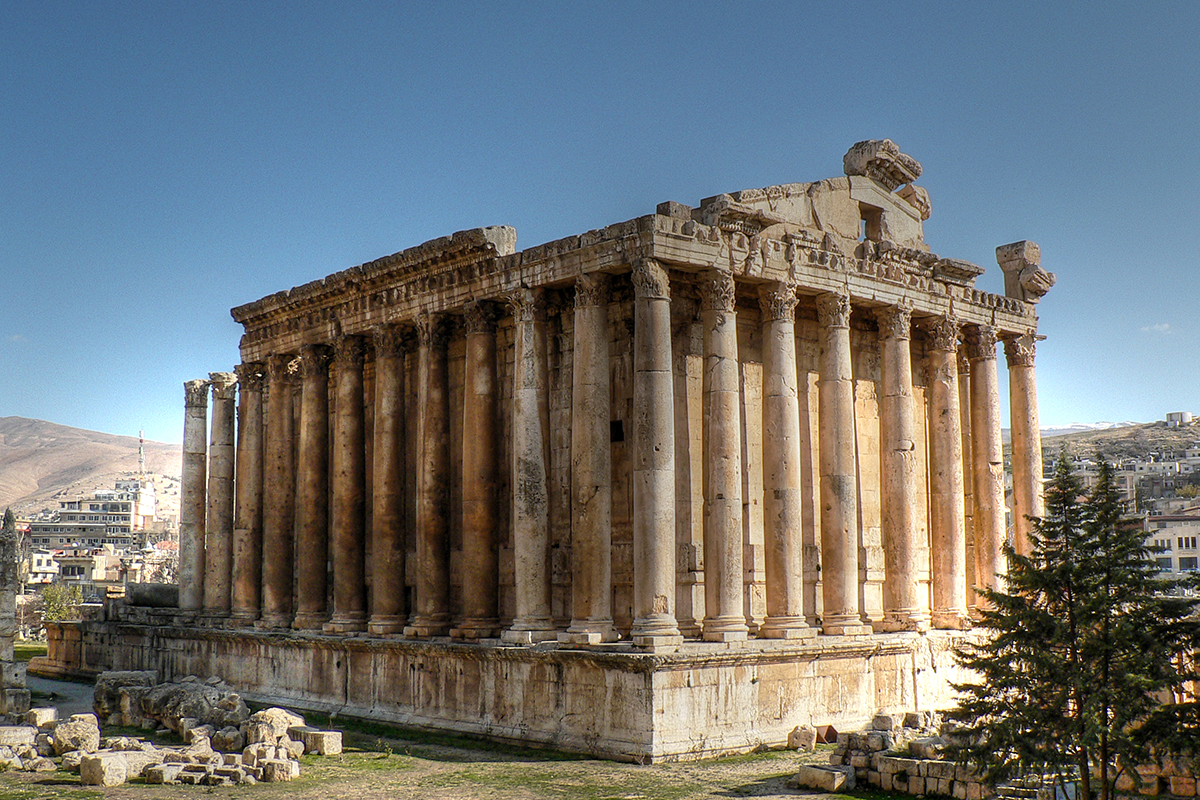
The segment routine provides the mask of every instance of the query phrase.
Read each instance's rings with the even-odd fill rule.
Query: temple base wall
[[[582,650],[223,630],[183,624],[181,618],[165,614],[153,622],[86,621],[53,626],[50,653],[30,668],[43,675],[85,675],[107,670],[156,670],[163,681],[189,675],[222,677],[248,700],[418,728],[425,728],[637,762],[690,760],[784,745],[789,732],[799,724],[832,725],[843,731],[864,725],[875,713],[948,708],[954,704],[950,683],[969,677],[955,665],[949,648],[957,634],[949,632],[887,634],[858,637],[819,637],[816,642],[754,641],[732,645],[687,642],[675,655],[641,655],[625,644]]]

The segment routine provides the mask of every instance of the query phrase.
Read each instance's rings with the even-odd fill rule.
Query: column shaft
[[[495,311],[489,302],[473,302],[467,306],[465,314],[466,346],[463,410],[462,492],[463,496],[462,571],[463,618],[451,633],[463,638],[476,639],[496,636],[499,631],[498,606],[498,568],[496,534],[499,522],[498,493],[498,464],[499,460],[497,411],[498,405]]]
[[[819,399],[820,430],[821,568],[823,602],[822,631],[827,634],[861,634],[870,632],[870,627],[863,624],[859,611],[858,560],[857,472],[855,449],[854,393],[849,332],[850,298],[847,294],[825,293],[816,298],[821,332]]]
[[[934,627],[948,629],[968,628],[967,602],[965,505],[961,416],[959,400],[957,344],[959,329],[957,319],[944,317],[931,322],[926,329],[929,335],[929,387],[928,391],[931,557],[932,587],[932,620]]]
[[[236,480],[236,513],[233,545],[231,617],[238,624],[249,624],[258,617],[261,603],[263,497],[263,430],[262,395],[263,365],[259,363],[242,363],[235,368],[238,377],[239,391]]]
[[[675,650],[682,641],[674,613],[675,593],[675,458],[670,296],[669,280],[665,270],[653,259],[643,259],[634,266],[632,277],[635,291],[634,314],[633,459],[634,617],[631,635],[634,645],[653,649]]]
[[[199,611],[204,605],[206,497],[208,380],[185,381],[185,412],[181,483],[179,579],[180,589],[179,608],[186,611]]]
[[[1005,571],[1003,548],[1006,536],[1004,497],[1004,480],[995,332],[991,326],[974,325],[967,327],[967,348],[971,371],[970,379],[974,514],[976,541],[976,586],[996,588],[1000,585],[998,576]]]
[[[743,531],[740,385],[735,304],[736,288],[731,274],[713,270],[704,281],[701,312],[705,362],[703,388],[707,410],[704,440],[705,460],[704,555],[706,615],[702,627],[702,638],[707,641],[738,641],[747,639],[748,631],[743,594]]]
[[[365,436],[363,368],[366,344],[360,336],[345,335],[335,342],[335,382],[336,400],[333,454],[332,552],[333,574],[333,606],[331,619],[322,627],[326,633],[349,633],[366,630],[365,535],[366,491],[365,482]]]
[[[234,500],[234,457],[236,376],[231,372],[209,373],[213,397],[208,477],[207,518],[205,530],[206,552],[204,588],[204,607],[207,612],[217,615],[227,615],[230,610],[230,602]]]
[[[513,444],[511,476],[513,495],[513,535],[516,612],[512,627],[502,635],[505,641],[524,644],[556,638],[550,607],[550,585],[548,463],[549,455],[548,370],[543,299],[540,291],[521,289],[509,296],[515,323],[513,410],[512,429]]]
[[[598,643],[617,639],[612,618],[611,540],[611,483],[609,326],[607,284],[603,275],[581,275],[575,284],[571,452],[572,458],[572,622],[567,631],[559,634],[559,640],[574,643]]]
[[[767,616],[758,632],[758,637],[797,639],[815,635],[816,630],[807,626],[803,601],[803,527],[800,410],[794,322],[798,299],[794,287],[776,284],[760,288],[760,302],[763,324],[763,489]]]
[[[401,330],[394,326],[381,326],[374,331],[375,361],[375,413],[374,426],[372,514],[373,527],[372,554],[374,583],[368,631],[375,635],[401,634],[405,621],[406,563],[403,508],[404,480],[404,449],[403,445],[405,385],[404,378],[405,348]]]
[[[1009,371],[1013,485],[1014,548],[1024,556],[1031,552],[1030,532],[1032,528],[1030,517],[1039,518],[1044,515],[1042,450],[1038,414],[1034,360],[1035,354],[1035,338],[1033,334],[1005,338],[1004,345]]]
[[[327,599],[328,589],[327,581],[329,554],[329,347],[321,345],[306,345],[301,351],[300,370],[302,380],[296,497],[296,531],[297,611],[292,627],[299,629],[319,629],[328,619]]]
[[[960,415],[962,432],[963,480],[966,550],[966,592],[968,611],[974,611],[976,604],[977,595],[975,591],[977,575],[976,552],[977,548],[974,518],[974,464],[972,443],[970,362],[967,356],[967,349],[965,344],[958,349],[958,382]]]
[[[879,626],[884,630],[924,630],[929,628],[929,614],[920,604],[917,556],[918,545],[916,516],[917,490],[917,463],[910,342],[911,338],[911,316],[908,307],[898,306],[877,311],[881,352],[881,387],[880,412],[881,434],[881,490],[882,530],[886,574],[884,586],[884,617]]]
[[[289,368],[293,355],[278,354],[268,357],[267,447],[264,474],[264,505],[262,571],[262,613],[258,624],[262,627],[290,627],[293,614],[295,490],[293,391]]]
[[[412,637],[438,636],[448,634],[450,621],[449,592],[450,436],[446,330],[442,316],[428,313],[418,317],[418,454],[417,474],[416,551],[417,562],[415,612],[412,623],[404,629],[404,635]]]

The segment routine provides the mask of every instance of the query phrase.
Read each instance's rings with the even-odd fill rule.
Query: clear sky
[[[234,366],[240,332],[229,308],[460,229],[496,224],[514,225],[522,248],[652,212],[665,199],[692,204],[719,192],[840,176],[843,153],[857,140],[889,137],[922,163],[933,206],[925,237],[935,252],[986,266],[979,287],[1002,292],[995,245],[1034,239],[1059,283],[1042,302],[1038,373],[1042,424],[1159,419],[1172,410],[1200,411],[1200,297],[1195,239],[1200,227],[1200,5],[1193,3],[820,3],[716,2],[542,3],[74,2],[0,0],[0,416],[16,415],[165,441],[181,440],[183,381]]]

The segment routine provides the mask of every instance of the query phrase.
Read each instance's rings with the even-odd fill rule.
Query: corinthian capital
[[[339,367],[362,367],[365,357],[365,342],[363,337],[355,335],[345,335],[338,338],[334,343],[335,361]]]
[[[799,299],[794,285],[782,283],[760,285],[759,292],[759,301],[763,322],[780,320],[793,323],[795,319],[795,312]]]
[[[637,298],[652,299],[670,299],[670,283],[666,272],[656,260],[645,258],[638,261],[634,264],[632,272],[632,280]]]
[[[851,310],[850,295],[837,292],[826,292],[817,296],[816,301],[819,324],[824,327],[848,328]]]
[[[299,372],[302,378],[327,376],[330,357],[330,350],[328,346],[319,344],[310,344],[302,346],[299,361]]]
[[[586,273],[580,275],[575,284],[575,304],[576,308],[601,306],[606,304],[608,299],[608,277],[601,273]]]
[[[509,294],[505,297],[515,321],[519,323],[530,323],[544,318],[546,311],[545,293],[541,290],[522,287]]]
[[[448,329],[445,323],[445,318],[444,314],[433,312],[426,312],[417,316],[416,321],[418,339],[420,347],[444,347],[448,339]]]
[[[235,399],[237,382],[237,378],[235,374],[230,372],[215,372],[209,374],[209,380],[212,388],[213,400],[231,400]]]
[[[497,315],[495,305],[488,301],[475,300],[467,304],[464,308],[464,326],[466,334],[476,334],[493,333],[496,328],[496,319]]]
[[[960,324],[955,316],[944,316],[928,320],[922,326],[929,338],[929,345],[931,349],[947,352],[955,352],[958,348],[958,340],[960,332]]]
[[[1035,337],[1031,334],[1023,334],[1017,336],[1005,337],[1004,342],[1004,349],[1007,363],[1009,367],[1018,366],[1033,367],[1035,360]]]
[[[391,324],[377,325],[371,331],[376,357],[398,357],[403,356],[411,334],[399,325]]]
[[[267,373],[269,381],[287,381],[295,369],[293,362],[296,358],[291,354],[272,354],[268,356],[267,365]]]
[[[975,361],[985,359],[995,359],[997,339],[995,328],[989,325],[968,325],[965,330],[965,341],[967,356],[970,361]]]
[[[246,362],[234,366],[239,385],[243,392],[261,392],[263,383],[265,365],[260,362]]]
[[[879,328],[879,339],[890,339],[907,340],[911,339],[911,308],[905,304],[877,309],[875,313]]]
[[[710,270],[705,276],[702,286],[702,311],[713,311],[719,314],[730,313],[734,311],[736,296],[736,287],[732,274],[719,270]]]
[[[207,408],[208,402],[208,393],[209,381],[205,380],[193,380],[184,382],[185,396],[185,407],[194,407]]]

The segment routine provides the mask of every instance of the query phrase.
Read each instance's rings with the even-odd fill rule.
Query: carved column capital
[[[239,385],[244,392],[262,392],[265,364],[258,362],[247,362],[236,365],[234,369]]]
[[[334,360],[338,367],[354,367],[361,368],[365,358],[365,341],[362,336],[354,335],[343,335],[334,341]]]
[[[510,293],[505,298],[516,322],[532,322],[544,319],[546,311],[546,300],[544,290],[522,287]]]
[[[326,345],[320,344],[310,344],[302,346],[299,360],[299,373],[302,378],[316,377],[322,375],[327,375],[328,366],[331,358],[330,348]]]
[[[997,338],[995,328],[989,325],[968,325],[965,329],[965,342],[968,360],[973,361],[988,359],[995,359]]]
[[[594,307],[606,305],[608,301],[608,277],[601,273],[586,273],[580,275],[575,284],[575,304],[576,308],[587,307]]]
[[[1023,334],[1004,338],[1004,349],[1008,367],[1021,366],[1030,367],[1034,366],[1036,340],[1032,334]]]
[[[420,347],[434,347],[441,348],[445,346],[449,337],[449,331],[444,314],[433,312],[426,312],[418,315],[415,322]]]
[[[496,326],[497,310],[494,303],[488,301],[476,300],[468,303],[464,308],[464,326],[466,334],[473,334],[494,333]]]
[[[719,314],[730,313],[734,311],[736,299],[736,287],[732,274],[721,270],[710,270],[705,274],[702,285],[702,294],[701,305],[702,311],[714,311]]]
[[[944,316],[930,319],[924,322],[922,326],[929,338],[930,349],[948,352],[956,352],[958,348],[958,341],[960,334],[960,324],[955,316]]]
[[[837,292],[826,292],[817,296],[816,301],[819,324],[823,327],[848,328],[851,309],[850,295]]]
[[[785,283],[773,283],[760,286],[759,291],[759,301],[763,322],[780,320],[795,323],[795,312],[799,299],[794,285]]]
[[[371,329],[373,346],[377,357],[399,357],[404,355],[409,346],[411,333],[402,326],[393,324],[377,325]]]
[[[185,394],[185,407],[194,407],[207,408],[208,402],[208,394],[209,380],[194,380],[184,382]]]
[[[970,360],[967,355],[965,347],[959,349],[957,354],[958,372],[960,376],[968,376],[970,372]]]
[[[296,357],[292,354],[272,354],[268,356],[267,365],[267,375],[269,381],[288,380],[296,368],[293,362]]]
[[[637,261],[633,266],[631,275],[636,297],[640,299],[671,299],[669,276],[656,259],[645,258]]]
[[[879,336],[881,340],[890,339],[907,340],[911,339],[911,307],[905,304],[885,307],[876,310],[875,315],[879,328]]]
[[[235,374],[231,372],[215,372],[209,374],[209,381],[211,385],[213,398],[215,400],[231,400],[235,399],[237,383],[237,378]]]

